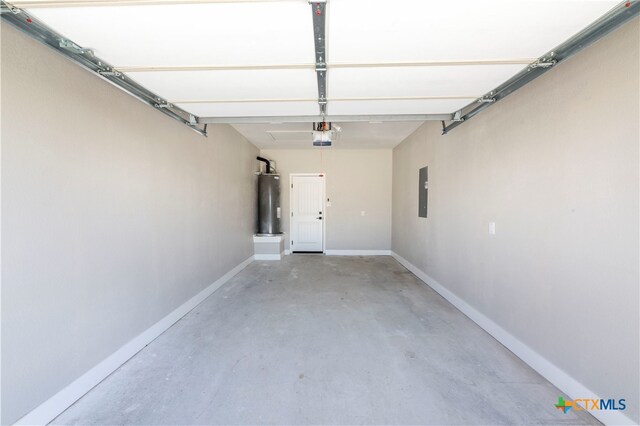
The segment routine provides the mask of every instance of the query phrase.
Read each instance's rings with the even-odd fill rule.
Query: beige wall
[[[626,398],[628,408],[625,414],[638,422],[639,301],[638,200],[639,178],[639,25],[638,18],[443,137],[438,123],[426,123],[393,151],[393,250],[598,395],[605,398]],[[429,165],[429,219],[417,218],[417,190],[418,168]],[[496,236],[488,235],[488,222],[496,222]]]
[[[2,31],[2,390],[3,424],[14,422],[254,253],[251,238],[255,224],[255,177],[257,149],[229,126],[210,126],[210,138],[204,138],[136,100],[3,24]]]
[[[307,173],[326,172],[326,196],[331,200],[331,206],[326,208],[326,250],[389,250],[391,246],[391,186],[392,151],[388,149],[377,149],[373,150],[361,149],[354,150],[333,149],[303,149],[293,150],[281,149],[262,150],[261,155],[277,162],[278,171],[282,177],[282,189],[283,231],[289,234],[289,173]],[[290,239],[286,238],[286,248],[289,248]],[[365,216],[361,216],[361,211],[365,211]]]

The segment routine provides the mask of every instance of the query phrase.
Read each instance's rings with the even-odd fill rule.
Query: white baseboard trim
[[[282,256],[281,254],[255,254],[254,257],[255,260],[281,260]]]
[[[592,391],[514,336],[436,281],[424,272],[393,251],[390,254],[400,263],[417,277],[438,293],[527,364],[567,395],[570,399],[589,398],[600,398],[596,393]],[[632,425],[638,424],[620,411],[604,410],[595,410],[588,412],[604,424],[613,425]],[[553,404],[555,400],[548,403]]]
[[[389,256],[392,254],[391,250],[325,250],[325,255],[334,256],[379,256],[384,255]]]
[[[138,352],[155,339],[203,301],[230,279],[246,267],[255,259],[251,256],[196,295],[119,349],[111,355],[64,388],[16,422],[19,425],[43,425],[49,423]]]

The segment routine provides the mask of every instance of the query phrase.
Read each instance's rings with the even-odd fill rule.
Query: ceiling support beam
[[[317,116],[313,115],[297,116],[250,116],[228,117],[200,117],[197,123],[206,124],[273,124],[296,123],[302,122],[305,123],[318,122],[324,120],[334,122],[367,122],[371,123],[392,122],[429,121],[435,121],[452,120],[452,114],[394,114],[390,115],[337,115]]]
[[[447,125],[443,122],[443,135],[467,121],[505,97],[519,89],[562,62],[638,15],[640,11],[640,1],[623,1],[605,15],[574,36],[551,51],[536,60],[523,70],[493,90],[482,96],[472,103],[453,114],[458,119]]]
[[[311,5],[314,31],[315,59],[315,69],[317,77],[318,93],[318,99],[320,114],[323,118],[327,112],[327,76],[326,43],[326,34],[325,30],[326,16],[326,0],[308,0]]]
[[[76,64],[91,72],[160,112],[180,122],[205,137],[207,131],[198,127],[198,117],[170,103],[161,97],[140,85],[105,61],[95,56],[92,50],[80,46],[56,32],[40,21],[26,12],[4,1],[0,0],[0,15],[2,20],[10,24],[37,41],[51,48]]]

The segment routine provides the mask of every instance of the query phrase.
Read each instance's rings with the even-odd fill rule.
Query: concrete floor
[[[254,262],[56,419],[54,424],[598,424],[589,414],[572,410],[565,415],[554,407],[559,391],[390,257],[328,257],[317,255],[295,255],[278,262]]]

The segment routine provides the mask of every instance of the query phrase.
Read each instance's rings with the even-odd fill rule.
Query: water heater
[[[280,195],[280,175],[273,172],[270,161],[258,157],[259,160],[267,162],[266,171],[258,175],[258,234],[265,235],[277,235],[281,234],[281,218]]]

